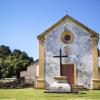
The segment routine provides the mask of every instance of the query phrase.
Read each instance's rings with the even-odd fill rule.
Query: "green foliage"
[[[18,79],[20,75],[20,71],[26,70],[28,65],[29,65],[34,62],[33,58],[28,56],[26,52],[23,52],[17,49],[13,50],[13,52],[11,52],[10,48],[7,46],[2,45],[1,47],[0,45],[0,78],[13,77],[17,77]]]
[[[10,49],[8,46],[1,45],[0,48],[0,58],[5,58],[9,55],[11,54],[11,50]]]
[[[26,88],[24,89],[0,89],[0,100],[100,100],[100,90],[96,90],[82,91],[78,93],[74,94],[76,93],[45,93],[43,92],[47,90],[41,89]]]

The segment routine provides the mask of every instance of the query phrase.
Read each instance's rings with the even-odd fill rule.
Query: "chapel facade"
[[[36,83],[36,88],[48,88],[54,81],[54,79],[53,78],[57,76],[66,76],[67,78],[68,83],[71,84],[83,85],[85,87],[89,89],[100,89],[99,71],[98,64],[98,54],[97,47],[99,39],[99,34],[92,30],[87,27],[78,21],[71,17],[72,16],[66,15],[68,16],[65,16],[60,20],[48,29],[38,36],[39,44],[39,76]]]

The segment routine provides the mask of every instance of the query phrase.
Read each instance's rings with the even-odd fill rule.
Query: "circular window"
[[[74,38],[74,37],[73,33],[66,30],[65,29],[63,33],[61,33],[61,37],[60,37],[62,42],[66,44],[73,42]]]
[[[71,39],[70,35],[65,35],[64,39],[67,41],[69,41]]]

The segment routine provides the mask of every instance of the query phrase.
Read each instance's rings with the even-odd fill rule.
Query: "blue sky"
[[[34,59],[37,59],[38,57],[38,43],[37,36],[42,32],[60,19],[65,15],[66,15],[66,10],[68,10],[68,14],[74,18],[81,22],[85,25],[97,32],[100,33],[100,0],[0,0],[0,45],[6,45],[10,47],[12,51],[14,48],[19,49],[28,53],[28,55],[34,57]],[[99,49],[100,47],[100,41],[99,43]]]

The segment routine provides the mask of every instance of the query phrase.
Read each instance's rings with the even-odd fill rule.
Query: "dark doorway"
[[[74,64],[62,64],[61,68],[62,66],[61,70],[62,68],[62,76],[66,76],[67,78],[67,82],[70,84],[74,84],[74,74],[75,76],[74,71]]]

